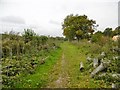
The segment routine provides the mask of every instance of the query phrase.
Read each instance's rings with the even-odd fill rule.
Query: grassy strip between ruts
[[[63,89],[64,87],[71,88],[109,88],[110,86],[106,84],[103,80],[96,80],[92,78],[90,78],[90,73],[88,69],[86,68],[90,65],[86,62],[86,52],[90,52],[88,51],[92,49],[90,47],[86,48],[85,46],[87,45],[88,46],[89,44],[84,42],[84,45],[81,41],[81,44],[79,46],[75,44],[72,44],[68,42],[66,42],[61,45],[62,49],[62,51],[64,54],[64,64],[65,65],[61,66],[62,59],[60,60],[58,60],[57,64],[53,69],[50,75],[51,82],[49,82],[48,86],[53,88],[60,87],[62,86],[60,85],[59,84],[62,84]],[[85,67],[85,70],[82,72],[80,72],[79,67],[80,62],[84,62],[83,63]],[[64,71],[61,72],[61,69],[63,66],[64,70]],[[64,84],[64,80],[67,80],[67,84],[66,81]],[[59,83],[57,84],[56,85],[57,81],[59,81]],[[61,77],[61,74],[65,74],[63,75]],[[60,79],[58,78],[62,78],[62,80]],[[63,83],[60,83],[61,82]]]
[[[90,78],[90,74],[88,69],[86,68],[90,65],[86,62],[86,56],[87,58],[86,52],[89,52],[92,48],[90,47],[86,48],[86,46],[89,46],[89,43],[85,42],[81,42],[79,46],[78,46],[74,44],[69,43],[65,43],[65,45],[63,45],[64,50],[65,49],[64,51],[65,59],[67,63],[66,68],[68,68],[67,71],[68,71],[68,75],[70,78],[69,82],[68,87],[73,88],[109,88],[110,86],[103,82],[105,81],[101,80],[96,80],[92,78]],[[79,66],[80,62],[83,62],[85,68],[86,69],[82,72],[79,71]]]
[[[62,80],[63,88],[65,87],[72,88],[110,88],[110,86],[106,84],[103,80],[96,80],[92,78],[88,77],[90,76],[90,73],[88,69],[86,68],[90,65],[87,63],[86,62],[86,53],[90,51],[91,49],[91,47],[85,47],[86,45],[89,46],[89,44],[84,42],[84,44],[81,42],[79,46],[75,44],[72,44],[68,42],[66,42],[61,45],[61,48],[63,49],[59,49],[55,51],[50,53],[49,57],[46,61],[45,64],[38,66],[38,67],[35,72],[35,74],[31,75],[27,75],[27,76],[20,79],[22,80],[18,83],[16,83],[16,87],[19,88],[34,88],[47,87],[47,85],[50,85],[49,88],[52,87],[56,87],[54,83],[50,84],[48,84],[55,81],[56,84],[56,79],[57,80],[59,80],[60,74],[64,74],[62,76],[63,79],[64,77],[67,81],[67,85],[65,82],[66,85],[63,84],[64,83]],[[85,70],[82,72],[79,71],[79,63],[82,61],[85,67]],[[61,57],[64,52],[64,60],[65,62],[63,66],[62,66],[61,65],[61,61],[62,61]],[[61,70],[62,67],[65,69],[63,69],[64,71]],[[61,73],[63,72],[65,72],[65,73]],[[54,66],[56,67],[53,67]]]
[[[49,56],[46,60],[44,64],[38,66],[36,69],[34,74],[26,75],[25,77],[21,77],[20,80],[21,81],[16,82],[15,88],[37,88],[44,87],[48,81],[49,73],[49,72],[52,68],[61,55],[61,49],[60,48],[55,50],[54,50],[47,56]]]

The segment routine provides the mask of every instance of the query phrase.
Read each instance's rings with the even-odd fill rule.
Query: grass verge
[[[92,78],[90,78],[90,73],[88,69],[87,68],[89,65],[86,61],[87,54],[85,53],[88,53],[90,51],[91,47],[89,47],[89,44],[84,42],[82,43],[81,41],[80,45],[69,43],[71,42],[66,42],[61,45],[62,49],[63,54],[64,52],[64,57],[65,65],[62,67],[64,67],[64,71],[62,72],[65,72],[62,78],[66,79],[67,80],[67,84],[65,83],[67,85],[64,85],[64,81],[64,80],[60,82],[63,82],[62,84],[63,84],[62,86],[64,87],[71,88],[109,88],[110,86],[111,85],[107,85],[103,80],[96,80]],[[60,60],[58,60],[58,62],[56,66],[57,67],[54,67],[50,75],[51,78],[50,87],[54,88],[58,87],[54,85],[58,85],[54,83],[56,83],[56,80],[59,80],[61,72],[61,67],[62,69],[61,63],[62,59]],[[82,73],[79,69],[79,66],[80,62],[84,62],[83,63],[85,67],[84,71]]]
[[[26,75],[25,77],[21,77],[20,80],[21,81],[16,82],[15,87],[16,88],[36,88],[45,87],[46,83],[50,82],[48,80],[49,75],[49,71],[51,70],[53,66],[59,58],[61,55],[61,49],[60,48],[56,50],[55,50],[51,52],[50,52],[49,56],[46,60],[44,64],[38,66],[36,69],[34,74]]]

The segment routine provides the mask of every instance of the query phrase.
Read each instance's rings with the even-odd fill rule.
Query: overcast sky
[[[108,27],[112,27],[113,29],[118,26],[118,1],[120,0],[0,0],[0,33],[2,32],[9,31],[13,30],[19,32],[23,32],[23,29],[26,28],[31,28],[37,33],[41,35],[61,36],[63,31],[61,25],[61,24],[66,16],[70,14],[72,14],[87,15],[89,19],[91,19],[96,20],[97,24],[99,24],[98,30],[103,30]]]

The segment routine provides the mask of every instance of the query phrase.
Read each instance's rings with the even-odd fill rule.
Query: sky
[[[119,0],[118,7],[118,26],[120,26],[120,2]]]
[[[110,27],[114,29],[115,28],[118,26],[118,1],[120,0],[0,0],[0,33],[6,32],[6,31],[8,32],[12,30],[17,32],[21,32],[21,34],[24,30],[24,28],[30,28],[34,30],[37,34],[42,35],[58,36],[62,36],[63,31],[62,28],[62,24],[66,16],[72,14],[77,15],[75,14],[82,15],[87,15],[89,19],[94,19],[99,26],[98,28],[97,26],[97,30],[103,31],[105,28]]]

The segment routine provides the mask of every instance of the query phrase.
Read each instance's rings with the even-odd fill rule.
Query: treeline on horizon
[[[1,43],[2,47],[2,57],[5,57],[10,55],[13,56],[11,55],[15,55],[19,54],[18,55],[22,53],[24,53],[24,54],[28,52],[32,52],[30,50],[30,48],[34,48],[36,50],[40,50],[48,47],[45,45],[48,45],[47,41],[52,40],[62,40],[65,38],[61,37],[53,37],[41,35],[36,34],[32,29],[24,29],[23,35],[22,33],[21,36],[19,32],[9,31],[11,32],[6,32],[3,34],[1,34],[2,38],[0,39],[2,39]],[[11,49],[13,50],[11,50],[13,53],[9,54],[11,53],[6,53],[10,51],[10,50]],[[55,45],[54,42],[53,45]]]
[[[66,16],[63,23],[62,22],[63,35],[70,41],[71,41],[75,39],[77,39],[79,41],[80,39],[84,39],[91,40],[93,42],[99,42],[100,38],[101,37],[103,36],[112,38],[112,37],[116,35],[120,35],[120,26],[119,26],[114,29],[110,28],[111,27],[106,27],[106,29],[105,30],[97,31],[97,27],[99,26],[96,22],[95,20],[87,18],[89,17],[85,15],[80,15],[76,14],[76,15],[71,14],[67,16]]]

